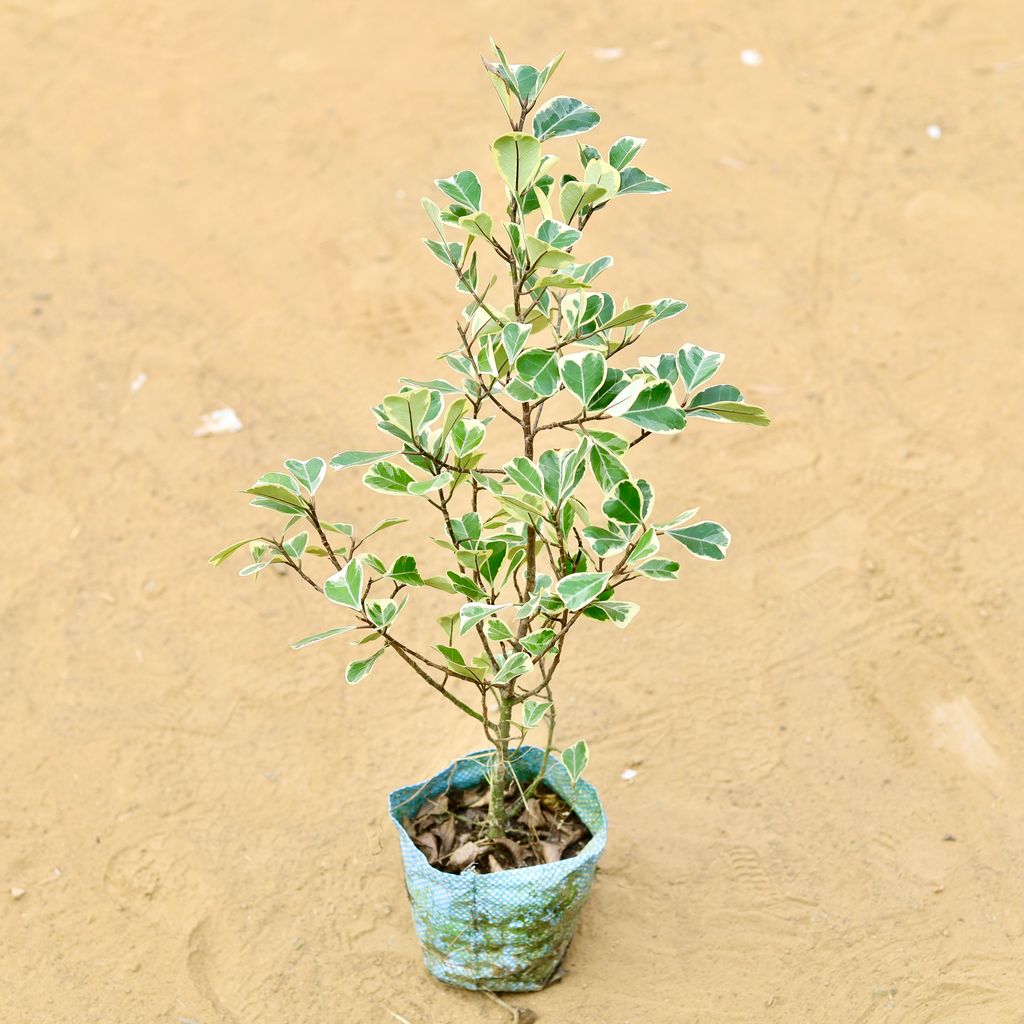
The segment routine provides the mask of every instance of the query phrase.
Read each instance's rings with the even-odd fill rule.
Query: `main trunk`
[[[508,763],[508,749],[511,726],[512,696],[510,690],[501,690],[499,700],[499,714],[492,769],[490,778],[489,811],[487,834],[490,839],[504,837],[507,819],[507,811],[505,803],[505,793],[510,769]]]

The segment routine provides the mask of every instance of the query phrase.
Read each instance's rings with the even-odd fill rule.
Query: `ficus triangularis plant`
[[[648,331],[684,312],[685,302],[668,297],[633,305],[617,301],[597,283],[613,264],[611,256],[586,254],[584,232],[591,219],[634,197],[669,192],[667,186],[634,164],[646,140],[624,135],[604,155],[592,145],[578,144],[579,170],[560,173],[548,143],[592,130],[601,117],[580,99],[560,95],[537,105],[562,55],[541,68],[511,64],[495,45],[496,62],[483,62],[511,128],[492,141],[489,152],[502,187],[489,205],[478,173],[465,169],[434,182],[443,201],[422,200],[432,230],[425,242],[465,300],[451,350],[443,355],[450,377],[421,381],[406,378],[372,410],[389,448],[284,462],[285,472],[268,472],[247,489],[251,506],[284,516],[283,531],[230,545],[210,560],[216,565],[247,545],[253,560],[239,575],[256,575],[275,562],[292,571],[348,617],[348,622],[296,642],[295,649],[358,630],[361,651],[345,670],[348,683],[361,683],[384,655],[394,656],[465,714],[480,721],[492,750],[488,835],[501,836],[508,816],[509,755],[530,730],[543,727],[545,759],[558,754],[575,783],[589,761],[586,741],[556,746],[553,681],[571,632],[586,621],[626,628],[639,608],[625,598],[634,580],[674,581],[681,571],[671,546],[702,559],[723,559],[731,536],[718,522],[696,519],[696,509],[656,517],[654,487],[629,469],[628,454],[648,439],[680,432],[693,420],[767,425],[769,419],[731,384],[709,384],[725,357],[692,344],[636,358]],[[362,466],[362,484],[384,495],[428,503],[435,511],[447,568],[432,575],[436,558],[406,553],[389,565],[365,548],[371,536],[406,520],[386,517],[365,534],[323,515],[316,496],[328,468],[348,473]],[[401,637],[409,596],[426,586],[452,595],[452,612],[440,618],[438,642],[429,650],[416,650]],[[516,439],[501,455],[487,453],[489,436]],[[325,580],[310,566],[318,561],[330,567]]]

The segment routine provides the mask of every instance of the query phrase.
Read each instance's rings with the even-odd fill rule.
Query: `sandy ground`
[[[599,145],[627,132],[651,138],[643,165],[676,189],[594,221],[592,251],[616,255],[615,287],[637,298],[678,294],[692,306],[659,335],[665,348],[689,340],[728,351],[732,377],[776,416],[769,432],[710,426],[637,454],[668,508],[698,502],[736,535],[726,564],[690,563],[683,585],[650,585],[629,636],[594,626],[561,678],[564,735],[586,735],[613,829],[602,872],[558,986],[514,1001],[560,1024],[791,1022],[1010,1024],[1024,1019],[1024,757],[1022,753],[1020,359],[1024,14],[1018,2],[646,4],[552,8],[534,31],[515,25],[505,4],[6,1],[0,8],[0,369],[5,536],[0,724],[0,1020],[17,1023],[506,1022],[507,1013],[481,996],[442,988],[421,969],[384,796],[478,745],[476,730],[389,662],[356,691],[341,681],[341,647],[291,653],[287,642],[329,624],[314,596],[283,580],[246,581],[204,565],[209,553],[252,530],[253,514],[235,491],[285,456],[377,445],[366,407],[401,375],[433,376],[433,354],[450,344],[456,297],[422,246],[419,201],[433,179],[467,165],[483,169],[501,117],[476,61],[492,30],[516,58],[539,60],[570,46],[557,89],[591,100],[604,116]],[[395,506],[333,477],[338,514],[364,523]],[[243,432],[198,440],[200,414],[235,407]],[[760,67],[741,63],[744,47],[763,53]]]

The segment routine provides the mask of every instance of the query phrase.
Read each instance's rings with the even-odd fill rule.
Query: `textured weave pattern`
[[[498,991],[530,991],[542,988],[553,976],[570,943],[579,913],[589,892],[606,839],[606,819],[595,789],[582,779],[575,788],[561,763],[551,757],[545,775],[546,783],[570,805],[592,833],[592,839],[577,856],[555,863],[484,875],[471,870],[458,875],[440,871],[430,865],[403,828],[402,819],[412,819],[425,801],[438,797],[451,787],[469,789],[487,776],[488,750],[464,757],[425,782],[394,791],[389,798],[390,813],[398,831],[414,922],[429,971],[441,981],[463,988]],[[544,752],[534,747],[520,747],[515,756],[514,770],[521,779],[532,779],[540,769]]]

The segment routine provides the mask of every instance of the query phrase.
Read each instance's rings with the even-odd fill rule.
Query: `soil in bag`
[[[591,838],[591,832],[566,802],[554,791],[542,785],[508,821],[505,838],[491,839],[486,838],[489,792],[486,782],[468,789],[451,789],[437,798],[426,802],[412,819],[402,819],[406,831],[434,868],[457,875],[473,865],[478,873],[490,873],[558,861],[577,855]],[[514,783],[505,794],[506,806],[514,807],[521,795]]]

